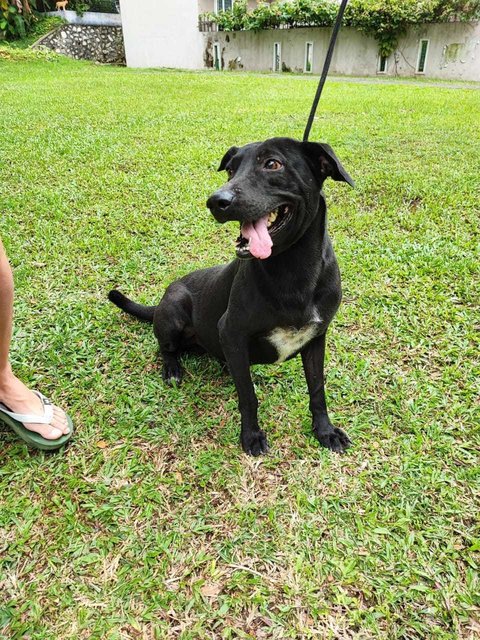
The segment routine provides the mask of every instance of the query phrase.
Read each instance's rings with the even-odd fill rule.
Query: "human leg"
[[[9,359],[9,354],[12,329],[14,289],[12,271],[0,239],[0,402],[14,412],[20,414],[31,414],[43,416],[44,408],[41,399],[13,374]],[[44,439],[55,440],[70,432],[65,411],[53,405],[53,415],[50,424],[31,423],[25,424],[26,429],[39,433]]]

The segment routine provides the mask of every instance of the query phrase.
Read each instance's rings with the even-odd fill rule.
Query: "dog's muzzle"
[[[232,211],[228,211],[235,199],[235,193],[229,189],[220,189],[211,195],[206,204],[215,218],[219,222],[224,222],[232,220],[240,220],[240,217]]]

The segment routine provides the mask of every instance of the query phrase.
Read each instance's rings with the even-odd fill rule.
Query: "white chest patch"
[[[278,355],[277,363],[283,362],[290,356],[298,351],[318,334],[320,327],[319,322],[310,322],[300,329],[290,328],[276,328],[269,334],[267,338],[272,345],[276,348]]]

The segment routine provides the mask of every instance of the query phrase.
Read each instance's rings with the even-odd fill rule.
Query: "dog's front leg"
[[[258,456],[268,451],[266,436],[260,429],[258,425],[258,402],[251,379],[248,344],[248,337],[229,323],[227,318],[223,316],[218,324],[220,341],[227,364],[235,385],[238,396],[241,419],[241,442],[243,450],[248,454]]]
[[[325,334],[319,336],[306,345],[301,353],[310,399],[310,408],[313,420],[313,427],[314,433],[321,445],[337,452],[343,452],[351,444],[347,435],[340,429],[332,425],[328,415],[325,395],[324,378]]]

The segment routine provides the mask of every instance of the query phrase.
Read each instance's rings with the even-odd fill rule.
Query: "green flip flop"
[[[43,404],[44,410],[44,415],[40,416],[32,414],[19,414],[11,411],[4,405],[0,402],[0,420],[12,428],[15,433],[30,446],[37,449],[47,451],[54,451],[62,447],[69,441],[73,434],[73,424],[71,418],[67,415],[67,420],[70,431],[69,433],[53,440],[46,439],[39,434],[29,430],[24,425],[29,423],[38,424],[50,424],[53,416],[53,407],[51,401],[38,391],[32,391],[39,397]]]

